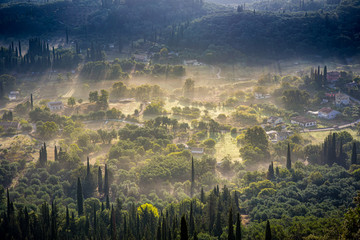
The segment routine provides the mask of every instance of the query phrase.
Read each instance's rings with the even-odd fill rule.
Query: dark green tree
[[[236,228],[236,240],[241,240],[242,236],[241,227],[241,218],[240,213],[237,213],[237,217]]]
[[[80,217],[83,213],[83,194],[82,190],[81,181],[79,177],[78,176],[77,191],[77,204],[78,214]]]
[[[104,183],[104,191],[105,195],[109,195],[109,184],[108,173],[107,166],[105,163],[105,168]]]
[[[233,214],[232,209],[231,207],[229,213],[228,228],[228,240],[235,240],[235,238],[233,226]]]
[[[267,174],[267,179],[269,180],[273,180],[275,177],[274,170],[273,161],[271,161],[271,165],[270,163]]]
[[[268,219],[266,225],[265,240],[272,240],[272,237],[270,223]]]
[[[54,160],[57,161],[58,161],[58,153],[56,145],[55,144],[54,151]]]
[[[187,225],[185,217],[185,215],[183,215],[181,219],[181,223],[180,238],[182,240],[187,240],[189,239],[188,234]]]
[[[101,193],[103,192],[103,186],[102,175],[102,171],[100,165],[98,168],[98,192]]]
[[[194,164],[194,160],[192,156],[191,175],[191,188],[190,196],[192,199],[194,191],[195,177]]]
[[[288,170],[290,170],[292,166],[290,165],[292,165],[291,158],[291,152],[290,145],[288,142],[287,157],[286,166]]]
[[[195,224],[194,215],[193,206],[193,202],[191,202],[190,209],[189,224],[189,234],[192,235],[193,235],[193,234],[195,231]]]
[[[31,105],[31,110],[33,110],[33,95],[31,93],[30,105],[31,103],[30,107]]]
[[[351,164],[357,164],[357,149],[355,141],[353,144],[352,151],[351,160]]]

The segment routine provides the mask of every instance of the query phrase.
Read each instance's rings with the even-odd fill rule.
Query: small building
[[[47,104],[48,108],[52,111],[56,111],[63,110],[64,108],[64,106],[62,102],[60,101],[56,101],[54,102],[50,102]]]
[[[191,147],[190,150],[191,153],[194,154],[204,154],[204,148],[199,148]]]
[[[280,117],[272,116],[267,119],[267,123],[272,125],[274,127],[279,124],[282,124],[284,122],[282,118]]]
[[[19,130],[20,128],[20,123],[15,121],[9,122],[5,121],[1,121],[0,123],[0,127],[2,127],[5,131],[11,128],[16,129],[14,130]]]
[[[272,143],[277,143],[275,142],[286,140],[290,135],[291,137],[292,133],[291,131],[277,131],[271,130],[273,131],[269,131],[265,133],[268,135],[269,139]]]
[[[184,65],[189,66],[200,66],[203,64],[201,63],[196,60],[184,60],[183,63]]]
[[[297,116],[292,118],[291,117],[291,122],[292,124],[296,124],[303,127],[307,127],[316,126],[316,120],[311,119],[301,116]]]
[[[270,98],[270,94],[267,94],[255,92],[254,95],[256,99],[265,99]]]
[[[19,96],[20,95],[19,91],[11,91],[8,96],[10,101],[16,100]]]
[[[337,111],[332,109],[329,107],[323,107],[325,108],[321,108],[318,112],[318,117],[321,118],[329,119],[333,119],[339,114],[341,113]]]
[[[350,99],[348,95],[344,94],[339,92],[340,93],[335,94],[335,104],[336,106],[349,105],[350,103]]]
[[[334,82],[339,80],[340,76],[340,72],[336,71],[330,71],[332,72],[328,72],[326,78],[327,76],[327,81],[330,82]]]

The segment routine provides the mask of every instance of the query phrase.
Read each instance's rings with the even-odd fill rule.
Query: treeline
[[[20,41],[17,43],[12,42],[8,48],[0,47],[0,73],[14,71],[18,72],[39,71],[45,71],[49,69],[74,69],[80,62],[82,58],[79,52],[75,52],[69,49],[50,48],[48,43],[44,41],[39,38],[29,39],[28,46],[28,50],[26,54],[22,51],[22,45]]]

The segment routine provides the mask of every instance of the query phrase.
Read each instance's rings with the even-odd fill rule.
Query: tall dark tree
[[[235,240],[235,238],[233,226],[233,214],[232,209],[231,207],[229,212],[228,227],[228,240]]]
[[[357,164],[357,149],[355,141],[353,144],[352,151],[351,160],[351,164]]]
[[[190,195],[191,199],[193,197],[194,189],[195,174],[194,165],[194,160],[192,156],[191,174],[191,186]]]
[[[102,175],[102,171],[100,165],[98,168],[98,192],[101,193],[103,192],[103,186]]]
[[[271,161],[271,165],[270,163],[267,174],[267,179],[269,180],[273,180],[275,177],[274,170],[273,161]]]
[[[116,240],[116,235],[117,237],[116,230],[116,220],[113,206],[112,205],[111,212],[111,220],[110,224],[111,234],[111,240]]]
[[[241,227],[241,218],[240,213],[237,213],[237,217],[236,228],[236,240],[241,240],[242,236]]]
[[[323,73],[324,84],[326,84],[327,80],[327,67],[325,64],[324,68]]]
[[[109,187],[108,172],[107,166],[105,163],[105,168],[104,183],[104,191],[105,195],[109,195]]]
[[[31,110],[33,110],[33,96],[32,93],[30,97],[32,98],[30,98],[30,102]]]
[[[181,219],[180,239],[183,240],[187,240],[189,239],[188,234],[187,225],[186,220],[184,214]]]
[[[291,152],[290,145],[288,142],[287,157],[286,166],[288,170],[290,170],[292,166],[290,165],[292,165],[291,158]]]
[[[266,225],[265,240],[272,240],[272,237],[270,223],[268,219]]]
[[[78,214],[80,217],[83,213],[83,195],[81,181],[79,177],[78,176],[77,191],[77,204]]]
[[[58,161],[58,154],[57,147],[55,144],[54,151],[54,160],[57,161]]]
[[[195,224],[194,215],[193,206],[193,202],[191,202],[190,209],[189,224],[189,234],[192,235],[193,235],[193,234],[195,230]]]
[[[109,195],[106,195],[106,209],[110,209],[110,204]]]
[[[202,187],[201,190],[200,201],[203,203],[205,203],[205,195],[204,190]]]
[[[22,57],[22,54],[21,43],[19,39],[18,43],[19,53],[19,57]]]

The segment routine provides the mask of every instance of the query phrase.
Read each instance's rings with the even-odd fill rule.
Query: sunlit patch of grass
[[[236,160],[242,161],[239,155],[239,149],[237,145],[236,138],[232,137],[230,133],[227,133],[221,136],[215,146],[216,152],[214,156],[217,160],[219,162],[225,157],[229,154],[233,161]]]
[[[355,139],[359,140],[360,138],[360,136],[357,135],[357,131],[350,128],[345,129],[333,131],[328,131],[314,132],[310,132],[300,133],[300,134],[304,139],[309,141],[313,144],[319,144],[323,143],[324,140],[326,136],[327,136],[331,133],[343,131],[346,131],[350,133],[353,137]]]

